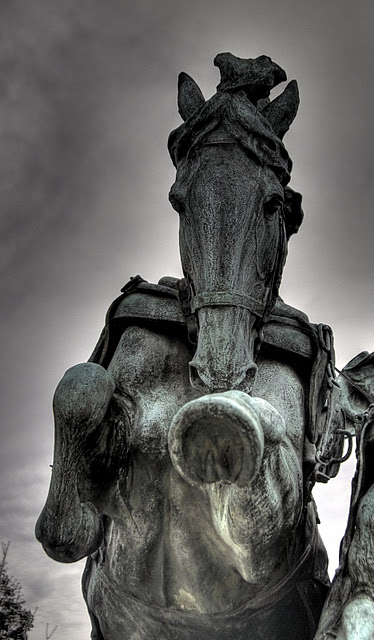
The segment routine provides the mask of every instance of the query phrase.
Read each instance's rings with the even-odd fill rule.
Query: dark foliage
[[[27,632],[32,628],[34,616],[29,610],[24,607],[24,602],[20,583],[15,579],[9,576],[7,572],[6,557],[9,545],[2,543],[2,558],[0,566],[0,640],[27,640]]]

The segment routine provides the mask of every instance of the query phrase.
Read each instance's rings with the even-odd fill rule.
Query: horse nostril
[[[226,391],[236,389],[248,393],[252,391],[254,384],[257,371],[257,366],[252,362],[248,367],[244,376],[232,373],[231,376],[223,375],[221,371],[216,372],[217,375],[210,380],[205,371],[198,366],[192,361],[189,365],[189,374],[191,386],[198,391],[202,392],[205,394],[209,393]]]
[[[195,389],[199,391],[201,391],[205,393],[208,391],[208,387],[201,377],[198,370],[198,367],[191,363],[189,365],[189,374],[191,386]]]
[[[236,388],[246,393],[250,393],[252,391],[254,384],[258,368],[256,364],[252,363],[247,369],[246,373],[244,377]]]

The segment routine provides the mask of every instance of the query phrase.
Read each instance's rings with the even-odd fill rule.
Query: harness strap
[[[336,367],[335,366],[335,370],[347,380],[351,386],[352,386],[367,400],[369,404],[373,404],[374,402],[374,397],[372,396],[368,393],[359,385],[352,380],[344,371],[345,370],[340,370]]]

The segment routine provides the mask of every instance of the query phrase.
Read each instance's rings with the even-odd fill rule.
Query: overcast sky
[[[182,69],[194,77],[207,99],[213,94],[220,75],[212,63],[216,53],[228,51],[242,57],[270,56],[298,81],[301,98],[300,112],[285,140],[294,164],[291,186],[304,194],[305,220],[298,235],[292,238],[282,289],[284,300],[308,313],[311,320],[333,326],[338,363],[341,367],[361,350],[373,351],[373,148],[372,119],[374,111],[373,50],[374,9],[371,0],[313,0],[226,0],[152,0],[60,0],[14,0],[0,3],[0,115],[1,271],[2,403],[0,539],[12,541],[9,556],[10,572],[21,580],[29,608],[39,607],[31,640],[44,638],[45,622],[59,625],[53,640],[83,640],[89,637],[89,623],[80,591],[82,564],[67,566],[50,561],[34,539],[33,526],[45,500],[49,481],[53,439],[51,400],[56,385],[67,367],[88,358],[101,330],[107,308],[131,274],[139,273],[153,283],[163,275],[180,275],[177,241],[177,217],[166,200],[174,173],[166,148],[167,134],[180,123],[176,105],[176,77]],[[317,493],[325,535],[334,568],[349,498],[350,468]]]

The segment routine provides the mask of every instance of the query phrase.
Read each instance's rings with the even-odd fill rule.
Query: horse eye
[[[264,204],[264,214],[270,217],[274,216],[274,215],[282,212],[283,204],[283,202],[281,198],[277,195],[270,197]]]

